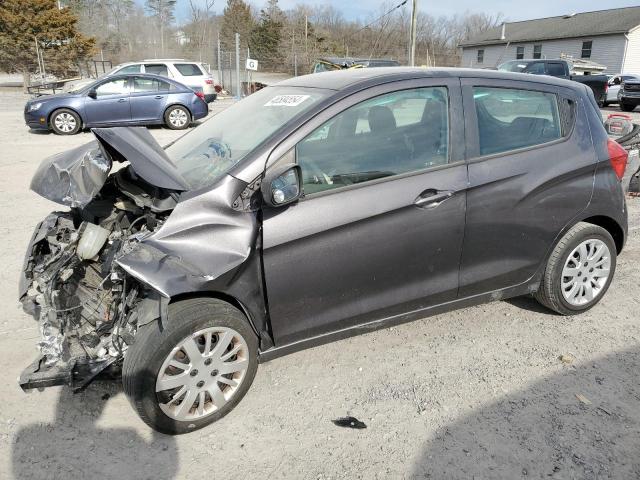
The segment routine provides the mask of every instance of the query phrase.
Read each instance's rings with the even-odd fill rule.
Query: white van
[[[189,61],[182,59],[148,59],[141,61],[124,63],[117,66],[107,74],[109,75],[129,73],[149,73],[167,77],[175,80],[193,89],[193,90],[202,92],[207,103],[213,102],[217,98],[217,93],[221,91],[221,87],[206,65],[202,63]]]

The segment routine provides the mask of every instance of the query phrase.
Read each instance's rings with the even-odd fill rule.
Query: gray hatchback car
[[[24,389],[64,384],[80,390],[102,372],[121,372],[124,389],[141,418],[154,429],[173,434],[194,431],[226,415],[247,392],[260,362],[316,345],[465,306],[532,293],[545,306],[565,316],[591,309],[608,290],[627,234],[627,213],[621,182],[628,158],[625,150],[608,138],[591,91],[579,83],[543,77],[480,70],[376,68],[305,75],[261,90],[220,113],[163,149],[144,128],[96,128],[94,142],[44,160],[31,183],[33,191],[70,208],[50,214],[36,229],[27,252],[20,287],[20,301],[41,325],[40,356],[23,373],[19,382]],[[123,168],[112,169],[113,162],[124,162]]]

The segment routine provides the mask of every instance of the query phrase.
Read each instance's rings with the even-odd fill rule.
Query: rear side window
[[[565,69],[563,64],[559,63],[550,63],[547,65],[548,75],[553,76],[559,77],[565,75]]]
[[[138,65],[131,65],[124,67],[116,72],[119,74],[138,73],[142,72],[141,71],[141,65],[137,64]]]
[[[448,146],[449,130],[447,89],[443,87],[428,87],[395,92],[379,96],[355,105],[340,113],[314,131],[296,146],[296,157],[302,171],[304,192],[308,194],[446,164],[448,160]]]
[[[145,64],[145,72],[151,74],[168,77],[168,70],[166,65],[164,64]]]
[[[478,130],[481,155],[495,154],[546,143],[562,137],[562,128],[560,122],[557,95],[546,92],[489,87],[473,87],[474,100],[478,123]]]
[[[186,76],[199,76],[204,75],[200,68],[196,64],[190,63],[184,63],[182,64],[174,64],[175,67],[181,75]]]
[[[153,79],[139,77],[135,77],[133,81],[133,93],[150,92],[160,92],[169,90],[169,83]]]

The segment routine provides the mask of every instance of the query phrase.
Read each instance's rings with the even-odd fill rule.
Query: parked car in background
[[[138,73],[146,73],[158,75],[172,79],[187,86],[195,91],[201,91],[204,95],[204,100],[208,103],[213,102],[216,98],[221,89],[219,82],[209,70],[207,66],[200,62],[193,62],[182,59],[149,59],[137,62],[130,62],[118,65],[111,70],[107,75]]]
[[[400,65],[396,60],[384,59],[354,58],[346,57],[323,57],[325,58],[320,58],[314,63],[311,73],[317,73],[327,71],[346,69],[357,68],[390,67]]]
[[[592,91],[595,99],[599,106],[604,106],[606,102],[609,78],[604,74],[595,75],[591,74],[571,75],[571,65],[567,60],[561,59],[525,59],[505,62],[498,67],[499,71],[526,73],[537,75],[546,75],[575,81],[587,85]]]
[[[171,434],[191,432],[223,417],[239,403],[254,379],[259,363],[312,346],[470,305],[534,293],[541,304],[562,315],[577,315],[595,306],[609,289],[627,234],[627,210],[621,185],[628,153],[608,136],[589,88],[573,81],[484,70],[388,68],[339,71],[292,78],[249,95],[162,150],[146,129],[118,128],[93,130],[99,141],[44,160],[30,184],[39,195],[72,208],[50,214],[36,229],[28,247],[19,289],[23,309],[41,323],[41,357],[23,372],[19,382],[25,390],[65,383],[82,389],[102,368],[122,366],[123,389],[142,419],[154,429]],[[125,160],[129,165],[109,173],[112,163]]]
[[[618,91],[618,102],[621,110],[627,112],[633,111],[640,103],[640,78],[635,78],[629,79],[623,81]]]
[[[639,80],[640,76],[631,74],[618,74],[612,76],[609,79],[608,84],[608,88],[605,102],[604,106],[614,103],[618,103],[618,94],[621,88],[622,82],[629,80]]]
[[[128,74],[103,77],[70,93],[36,97],[26,103],[24,113],[25,122],[30,128],[38,130],[51,130],[58,134],[65,135],[77,134],[82,128],[105,126],[144,125],[163,124],[172,129],[185,129],[195,120],[206,117],[208,113],[208,107],[201,92],[195,92],[189,88],[175,81],[155,75],[141,74]]]

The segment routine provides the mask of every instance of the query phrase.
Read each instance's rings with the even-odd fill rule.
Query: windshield
[[[166,152],[190,186],[192,190],[211,185],[221,176],[245,157],[271,135],[292,120],[308,110],[319,101],[329,95],[332,91],[312,88],[276,86],[262,89],[219,113],[166,148]]]
[[[498,68],[499,71],[514,72],[523,72],[529,64],[527,62],[519,61],[515,61],[511,61],[501,64]]]

